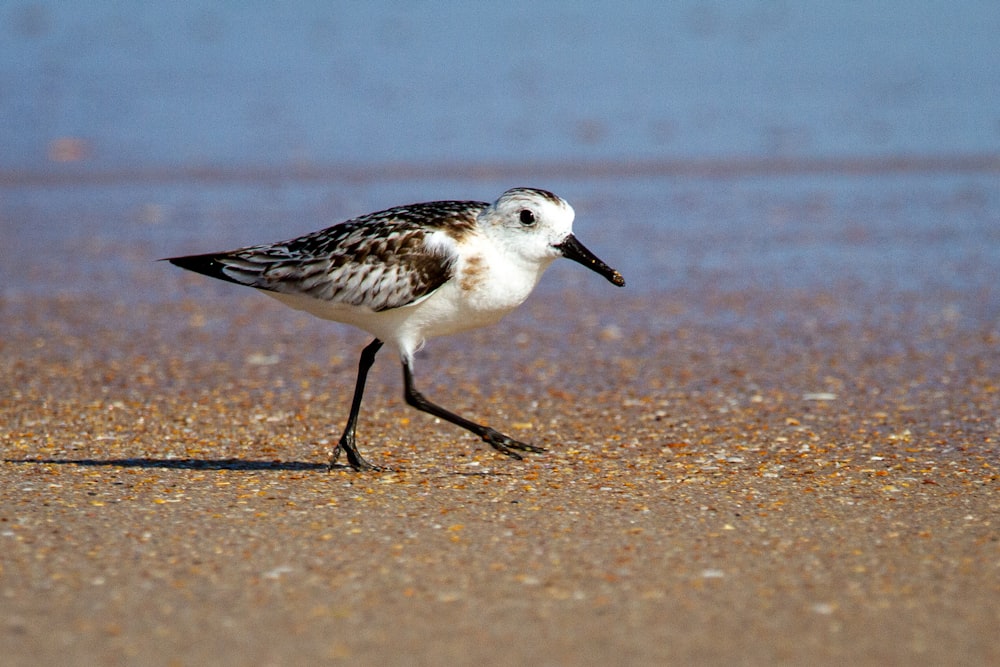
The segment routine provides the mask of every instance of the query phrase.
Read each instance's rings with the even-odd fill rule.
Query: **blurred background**
[[[508,186],[531,185],[552,189],[575,204],[578,236],[625,275],[640,295],[711,285],[723,291],[847,289],[880,300],[939,293],[936,307],[957,309],[980,321],[1000,315],[995,283],[1000,271],[1000,4],[990,0],[847,2],[759,0],[651,2],[454,2],[134,3],[35,1],[0,5],[0,225],[4,238],[1,294],[9,300],[37,294],[88,292],[125,300],[167,297],[180,279],[175,269],[150,261],[159,257],[281,239],[387,206],[432,199],[493,199]],[[578,275],[553,268],[552,290],[567,288]]]
[[[0,163],[5,170],[44,169],[53,162],[80,162],[89,169],[249,165],[271,169],[304,164],[470,163],[760,156],[845,157],[982,153],[1000,150],[1000,6],[990,0],[953,2],[685,1],[666,3],[464,2],[126,3],[7,2],[3,9]]]

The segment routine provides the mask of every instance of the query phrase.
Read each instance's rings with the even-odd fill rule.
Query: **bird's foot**
[[[521,442],[491,428],[487,428],[482,436],[483,440],[496,450],[511,458],[522,460],[523,458],[516,450],[535,453],[545,452],[544,448]]]
[[[361,456],[353,442],[346,442],[342,439],[333,450],[327,470],[332,471],[335,467],[342,451],[346,451],[349,466],[354,470],[360,472],[379,472],[392,471],[388,468],[375,465],[370,463]]]

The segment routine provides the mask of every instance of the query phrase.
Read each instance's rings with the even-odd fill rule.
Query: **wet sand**
[[[470,435],[404,406],[398,362],[385,352],[374,368],[358,432],[363,455],[395,470],[372,475],[324,465],[345,417],[363,335],[292,313],[255,294],[206,292],[207,298],[118,304],[93,297],[11,298],[3,305],[0,496],[0,647],[5,664],[545,664],[986,664],[1000,661],[1000,547],[997,443],[1000,408],[1000,334],[992,324],[956,318],[944,299],[909,306],[857,303],[857,294],[767,292],[602,296],[596,282],[581,293],[542,294],[496,328],[432,342],[417,363],[417,386],[445,406],[549,449],[518,462],[497,455]]]

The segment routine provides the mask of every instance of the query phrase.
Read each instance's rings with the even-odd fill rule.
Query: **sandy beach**
[[[998,332],[902,314],[830,328],[822,320],[850,295],[800,297],[801,320],[766,326],[769,294],[748,295],[740,328],[688,325],[654,334],[647,328],[650,299],[599,297],[586,305],[578,292],[537,298],[495,329],[435,342],[418,361],[425,391],[438,401],[549,449],[519,462],[500,457],[464,432],[409,409],[402,402],[398,364],[389,354],[375,366],[359,432],[363,454],[394,471],[372,474],[324,466],[345,414],[362,335],[290,312],[255,294],[116,307],[95,300],[57,299],[4,304],[2,477],[0,496],[3,653],[8,664],[114,664],[302,664],[334,659],[350,664],[624,664],[903,664],[985,664],[997,660],[1000,580],[997,483]],[[656,306],[684,321],[684,301],[663,296]],[[706,291],[702,301],[727,310],[734,305]]]

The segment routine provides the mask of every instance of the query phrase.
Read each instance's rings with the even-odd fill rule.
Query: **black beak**
[[[621,274],[606,264],[580,243],[574,235],[570,234],[564,241],[555,246],[562,252],[563,256],[587,267],[598,273],[617,286],[625,286],[625,281]]]

